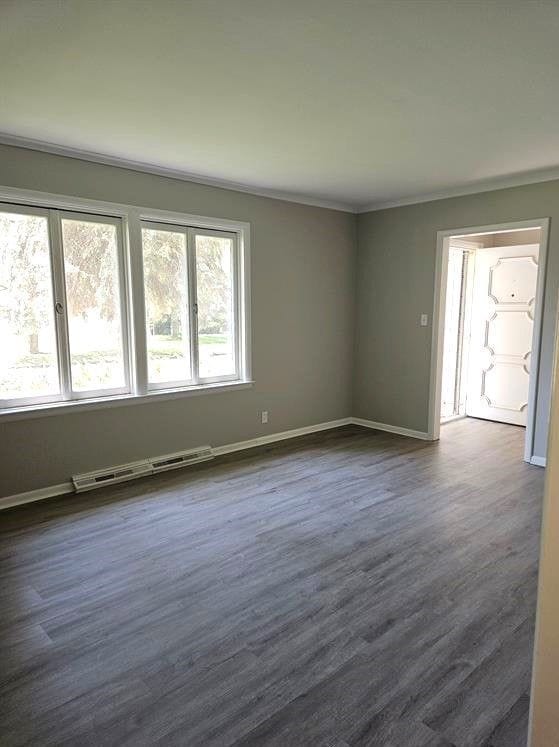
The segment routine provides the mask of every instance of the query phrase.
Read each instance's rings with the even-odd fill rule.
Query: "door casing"
[[[428,427],[428,435],[430,440],[438,440],[440,435],[441,386],[442,378],[443,352],[448,256],[450,239],[460,237],[466,239],[473,234],[487,234],[502,231],[517,231],[532,228],[540,228],[540,239],[539,262],[534,310],[534,322],[532,344],[532,361],[530,377],[525,439],[524,460],[531,463],[542,464],[533,454],[538,380],[539,371],[545,280],[547,265],[547,253],[550,218],[541,218],[531,220],[516,221],[482,226],[473,226],[442,230],[437,232],[435,280],[432,322],[432,333]]]

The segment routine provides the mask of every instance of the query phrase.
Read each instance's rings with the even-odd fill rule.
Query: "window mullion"
[[[123,222],[121,219],[117,226],[118,279],[121,325],[121,336],[126,389],[128,393],[135,393],[133,386],[133,371],[135,367],[132,358],[132,354],[131,307],[131,291],[130,270],[125,233]]]
[[[187,231],[187,267],[189,308],[190,334],[190,343],[192,374],[193,384],[199,384],[199,355],[198,332],[198,316],[196,262],[195,230],[189,228]]]
[[[233,239],[233,297],[232,301],[234,320],[234,340],[235,372],[238,377],[243,376],[242,365],[242,354],[241,321],[242,316],[241,301],[240,278],[241,277],[240,258],[238,235]]]
[[[130,277],[130,292],[132,311],[132,323],[130,327],[132,338],[132,367],[133,389],[136,394],[146,394],[148,389],[147,349],[146,328],[146,314],[144,280],[143,263],[142,229],[139,212],[131,211],[128,216],[128,246]]]
[[[69,339],[63,249],[60,214],[58,210],[49,210],[49,229],[51,249],[51,261],[54,290],[55,317],[57,341],[59,374],[62,398],[66,400],[72,399],[72,386]]]

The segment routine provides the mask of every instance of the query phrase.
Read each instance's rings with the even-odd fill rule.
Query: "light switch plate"
[[[425,327],[428,326],[428,315],[426,314],[421,314],[420,321],[420,326],[421,326]]]

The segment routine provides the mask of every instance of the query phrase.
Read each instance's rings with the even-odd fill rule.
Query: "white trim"
[[[533,456],[529,459],[530,464],[541,467],[546,467],[546,457],[534,456]]]
[[[352,424],[354,419],[348,417],[336,420],[284,431],[239,442],[216,447],[212,449],[214,455],[217,456],[276,442],[316,432],[333,429]],[[61,484],[20,493],[0,498],[0,510],[11,507],[67,493],[74,493],[72,482],[66,482]]]
[[[232,381],[213,384],[207,384],[178,389],[156,390],[150,390],[144,394],[130,394],[108,397],[100,397],[87,400],[79,400],[51,403],[44,405],[32,405],[24,407],[13,407],[0,410],[0,422],[8,422],[18,420],[33,419],[71,412],[102,409],[185,398],[213,393],[234,391],[252,388],[254,381]]]
[[[138,213],[141,220],[172,224],[182,227],[204,228],[232,232],[250,232],[250,222],[205,216],[124,203],[110,202],[89,198],[84,198],[68,195],[0,185],[0,201],[8,202],[14,205],[32,206],[47,209],[56,209],[90,213],[121,218],[128,218],[131,213]]]
[[[463,237],[468,235],[535,228],[540,228],[539,256],[532,345],[532,366],[530,377],[525,441],[524,460],[530,463],[533,453],[539,369],[541,350],[541,333],[543,322],[544,292],[547,267],[547,255],[550,218],[539,218],[531,220],[515,221],[496,224],[442,230],[437,232],[435,279],[433,305],[429,402],[428,430],[429,438],[438,441],[440,434],[440,420],[442,372],[444,340],[444,322],[449,243],[452,237]]]
[[[73,493],[73,486],[71,482],[66,482],[60,484],[11,495],[6,497],[0,498],[0,510],[12,507],[42,500],[48,498],[69,493]]]
[[[131,337],[132,331],[130,323],[131,301],[129,290],[131,279],[126,275],[127,265],[125,256],[124,225],[125,219],[81,211],[51,210],[57,239],[51,250],[58,258],[61,269],[60,281],[61,285],[60,296],[64,310],[61,316],[63,336],[61,343],[62,361],[68,367],[66,371],[67,380],[63,390],[66,400],[90,399],[99,396],[108,396],[132,393],[131,356]],[[117,260],[117,274],[116,283],[119,295],[121,350],[124,383],[121,387],[79,390],[74,388],[72,361],[72,342],[70,330],[69,307],[67,295],[68,289],[66,278],[66,256],[64,242],[63,221],[91,223],[98,225],[114,226]]]
[[[461,249],[468,251],[477,249],[482,247],[482,242],[478,241],[471,241],[466,239],[453,237],[452,242],[452,248]]]
[[[452,187],[435,192],[422,195],[416,195],[384,201],[381,200],[355,207],[355,213],[360,214],[398,207],[415,205],[423,203],[463,196],[540,183],[559,179],[559,167],[539,169],[513,175],[474,182],[462,187]]]
[[[179,169],[170,168],[151,163],[141,162],[121,157],[102,154],[92,151],[66,146],[59,145],[45,141],[22,137],[8,133],[0,132],[0,144],[43,152],[51,154],[140,172],[193,183],[262,197],[351,213],[355,213],[356,209],[354,205],[344,202],[272,189],[258,187],[218,178],[209,177]]]
[[[524,457],[525,461],[529,461],[534,455],[534,448],[539,375],[540,375],[541,345],[545,299],[544,295],[547,272],[547,256],[550,218],[542,221],[541,227],[540,243],[538,259],[538,269],[535,302],[534,307],[534,321],[532,341],[531,370],[530,369],[528,402]]]
[[[289,430],[221,446],[213,447],[213,451],[216,456],[252,448],[285,440],[308,434],[341,427],[347,425],[356,425],[371,429],[387,432],[422,440],[430,440],[427,433],[359,418],[349,417]]]
[[[57,306],[55,308],[56,345],[58,354],[58,364],[60,393],[62,401],[70,399],[72,388],[72,373],[68,316],[67,291],[65,272],[65,263],[63,245],[62,226],[58,209],[50,209],[48,213],[49,217],[50,255],[54,300],[56,304],[61,304],[60,313],[57,313]],[[12,406],[8,402],[6,406]]]
[[[19,209],[27,213],[31,205],[36,213],[44,214],[59,232],[54,243],[51,228],[51,259],[59,257],[59,291],[66,307],[63,259],[60,229],[60,222],[66,210],[94,220],[99,216],[120,226],[119,259],[121,275],[120,282],[123,344],[125,359],[128,363],[127,389],[78,393],[74,392],[70,395],[71,373],[68,361],[59,353],[68,381],[62,382],[61,396],[47,398],[52,407],[41,407],[41,399],[20,402],[8,401],[0,405],[0,420],[13,413],[27,416],[36,405],[36,412],[49,410],[48,414],[54,414],[59,407],[66,407],[86,399],[89,407],[107,401],[121,404],[154,395],[153,389],[148,392],[145,322],[145,297],[143,271],[143,250],[141,240],[141,222],[178,226],[189,236],[197,231],[222,232],[234,238],[236,269],[235,289],[238,319],[236,325],[237,362],[238,372],[230,377],[216,377],[182,390],[187,396],[193,389],[210,391],[212,386],[251,384],[250,271],[250,223],[100,201],[16,188],[0,186],[0,203],[6,202],[15,210]],[[63,352],[70,349],[66,330],[65,345],[59,345]],[[168,385],[167,391],[172,389],[176,397],[177,384],[173,382]]]
[[[215,447],[212,450],[215,456],[223,455],[286,440],[300,436],[350,425],[357,425],[367,428],[396,434],[421,440],[432,440],[428,433],[359,418],[348,417],[340,419],[289,430],[238,442]],[[74,493],[72,482],[65,482],[60,484],[33,490],[0,498],[0,510],[65,494]],[[546,458],[533,456],[530,461],[534,465],[546,467]]]
[[[195,382],[200,384],[215,383],[219,381],[236,380],[240,379],[245,368],[242,341],[246,335],[240,331],[243,326],[243,312],[244,304],[241,297],[242,287],[240,279],[243,273],[241,250],[238,234],[234,233],[211,230],[190,229],[188,239],[188,252],[192,269],[192,281],[190,299],[192,338],[194,343],[193,372]],[[234,373],[218,376],[201,376],[200,369],[200,350],[198,320],[198,261],[197,238],[199,237],[219,238],[220,236],[229,240],[232,254],[231,298],[233,309],[233,333],[234,337],[233,356]]]
[[[428,433],[388,424],[378,422],[360,418],[351,418],[352,424],[358,425],[367,428],[392,433],[404,436],[421,440],[432,440]]]
[[[31,138],[27,138],[0,131],[0,144],[15,147],[27,149],[104,165],[111,166],[173,179],[282,201],[357,214],[463,196],[555,180],[559,179],[559,167],[536,170],[471,183],[466,186],[451,187],[435,192],[387,200],[380,200],[363,204],[335,200],[249,185],[223,179],[210,177],[186,171],[99,153]]]
[[[128,294],[130,302],[131,319],[130,323],[131,335],[131,366],[133,391],[140,395],[147,394],[148,390],[147,381],[148,375],[145,295],[145,289],[143,251],[140,213],[135,209],[130,209],[127,219],[123,220],[123,225],[127,228],[124,232],[124,240],[125,254],[128,273]]]
[[[215,456],[219,456],[249,449],[290,439],[309,434],[338,428],[348,425],[357,425],[376,430],[388,432],[422,440],[430,440],[427,433],[376,422],[359,418],[348,417],[257,437],[239,442],[213,447],[212,451]],[[6,508],[47,498],[67,493],[74,493],[71,481],[58,485],[42,488],[5,497],[0,499],[0,510]]]
[[[462,420],[466,418],[466,414],[458,414],[450,416],[447,418],[441,419],[441,426],[455,421],[458,420]]]
[[[312,433],[338,428],[347,425],[353,424],[353,419],[348,417],[336,420],[275,433],[258,437],[244,441],[213,447],[213,453],[217,456],[252,448],[285,440]]]
[[[241,379],[248,381],[252,380],[252,323],[251,310],[252,306],[251,287],[251,239],[250,224],[246,224],[245,228],[238,232],[237,249],[237,259],[239,263],[239,284],[237,289],[240,305],[237,312],[241,314],[240,325],[240,335],[239,344],[242,352],[240,362]]]

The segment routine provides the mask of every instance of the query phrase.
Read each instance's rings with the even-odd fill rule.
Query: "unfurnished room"
[[[559,284],[559,2],[540,0],[0,0],[0,746],[5,747],[151,747],[559,747],[559,353],[556,349]]]

